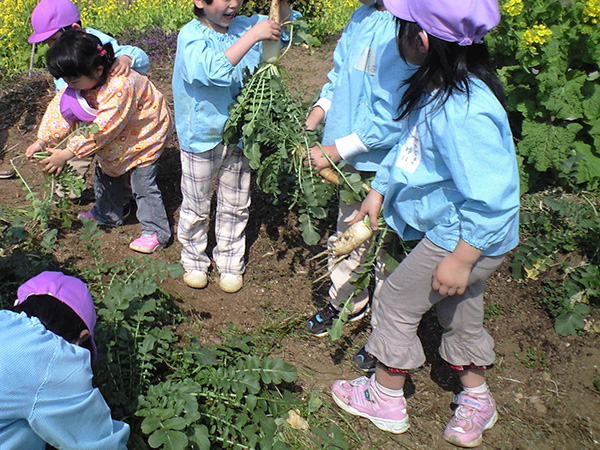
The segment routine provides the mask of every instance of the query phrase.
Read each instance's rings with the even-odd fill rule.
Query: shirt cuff
[[[364,145],[356,133],[352,134],[335,140],[336,149],[343,160],[346,160],[351,157],[359,154],[368,152],[368,148]]]
[[[328,99],[324,97],[321,97],[313,106],[313,108],[318,106],[319,107],[325,112],[325,119],[331,106],[331,100]]]

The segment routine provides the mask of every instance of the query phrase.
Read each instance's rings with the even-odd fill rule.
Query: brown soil
[[[485,434],[483,449],[576,449],[600,447],[600,394],[593,386],[594,379],[600,376],[600,337],[596,334],[584,334],[563,338],[554,333],[551,319],[535,305],[540,289],[514,282],[506,264],[490,279],[485,301],[498,313],[486,321],[486,327],[496,341],[497,367],[489,373],[489,381],[498,404],[500,417],[496,426]],[[315,288],[312,283],[314,273],[307,259],[320,249],[304,246],[295,227],[295,216],[260,193],[254,193],[248,231],[247,269],[244,288],[236,294],[223,294],[212,280],[205,290],[190,290],[180,279],[166,281],[166,287],[189,314],[189,326],[204,342],[218,342],[219,331],[230,324],[242,330],[255,331],[274,325],[286,331],[274,353],[298,367],[302,388],[319,390],[327,400],[329,386],[337,377],[353,378],[361,374],[349,363],[354,353],[366,340],[369,330],[368,320],[347,326],[343,338],[333,345],[327,338],[312,338],[301,333],[306,319],[325,303],[325,287]],[[438,449],[453,448],[440,437],[451,412],[450,403],[457,379],[440,360],[436,352],[440,331],[433,315],[427,315],[420,329],[431,363],[430,367],[412,376],[407,388],[411,428],[405,435],[395,436],[381,432],[365,420],[340,413],[338,421],[349,421],[361,438],[356,449]],[[22,153],[35,138],[36,126],[54,89],[47,74],[23,79],[0,93],[0,148],[6,161]],[[319,91],[331,66],[332,42],[310,54],[303,49],[293,49],[284,61],[293,86],[309,98]],[[176,225],[181,201],[179,186],[180,172],[177,143],[173,137],[161,161],[159,179],[169,214]],[[139,233],[139,226],[133,218],[126,225],[103,234],[106,258],[116,261],[133,255],[126,244]],[[89,262],[79,238],[81,230],[76,224],[72,229],[62,230],[61,245],[56,254],[58,260],[84,266]],[[21,182],[14,178],[0,181],[0,206],[28,206]],[[159,89],[171,100],[170,67],[154,68],[150,76]],[[151,257],[178,263],[181,247],[176,238],[172,244]],[[24,177],[35,185],[40,179],[40,172],[33,166],[20,159],[17,164]],[[90,208],[91,197],[87,194],[87,202],[72,206],[74,213]]]

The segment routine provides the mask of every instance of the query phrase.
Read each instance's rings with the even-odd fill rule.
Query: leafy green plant
[[[540,303],[555,321],[555,331],[562,335],[569,335],[584,327],[584,317],[591,312],[590,306],[597,307],[600,303],[600,252],[597,244],[600,240],[600,216],[598,212],[598,198],[585,192],[575,195],[557,189],[550,192],[524,198],[521,229],[525,241],[515,251],[512,264],[513,274],[516,278],[537,279],[546,273],[542,283],[545,295],[540,299]]]
[[[520,362],[526,366],[530,368],[543,368],[548,366],[549,364],[546,353],[544,351],[538,350],[538,348],[534,346],[531,346],[526,349],[524,355],[519,352],[515,352],[515,355]]]
[[[559,184],[564,161],[578,154],[582,158],[576,169],[577,183],[596,190],[600,179],[600,129],[598,122],[600,115],[600,85],[598,84],[600,57],[596,43],[600,40],[600,28],[597,24],[599,12],[598,3],[593,0],[548,1],[540,0],[505,0],[501,2],[502,21],[486,38],[507,93],[511,123],[517,142],[517,150],[522,162],[522,190]]]
[[[310,159],[309,149],[318,144],[317,133],[306,130],[305,125],[308,107],[302,103],[298,96],[287,89],[277,62],[271,63],[263,63],[251,74],[247,72],[243,88],[230,110],[230,115],[223,133],[224,142],[229,145],[236,145],[241,138],[244,153],[250,161],[250,166],[257,171],[257,185],[264,192],[272,195],[276,202],[283,199],[299,211],[299,225],[304,241],[310,245],[316,244],[321,237],[317,231],[317,221],[327,218],[327,209],[335,195],[334,187],[323,182],[322,178],[313,170],[310,164],[304,165],[305,154]]]

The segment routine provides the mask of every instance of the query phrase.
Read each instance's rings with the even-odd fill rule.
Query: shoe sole
[[[188,281],[184,276],[183,280],[185,284],[189,287],[196,289],[201,289],[205,288],[208,284],[208,280],[206,280],[203,284],[195,283]]]
[[[362,312],[357,315],[351,318],[346,322],[353,322],[357,321],[361,319],[370,311],[370,307],[368,305]],[[306,330],[307,333],[313,336],[318,337],[323,337],[327,335],[328,335],[329,331],[331,328],[329,328],[320,333],[314,333],[308,330]]]
[[[404,420],[400,421],[395,421],[376,418],[361,412],[340,400],[332,391],[332,398],[339,407],[350,414],[368,419],[378,428],[382,430],[396,434],[401,434],[407,431],[410,425],[408,417]]]
[[[473,448],[478,446],[482,444],[483,438],[483,432],[492,428],[495,424],[498,418],[497,410],[495,411],[493,416],[483,429],[482,434],[476,439],[470,442],[464,442],[460,440],[457,436],[453,436],[449,437],[444,436],[445,440],[453,445],[465,448]]]
[[[158,250],[165,247],[164,246],[160,244],[153,248],[148,248],[130,244],[129,247],[130,249],[140,253],[147,254],[151,254]]]

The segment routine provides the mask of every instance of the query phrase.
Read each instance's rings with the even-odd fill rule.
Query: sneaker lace
[[[333,306],[329,305],[328,304],[325,308],[318,312],[319,317],[324,321],[337,317],[339,313]]]

